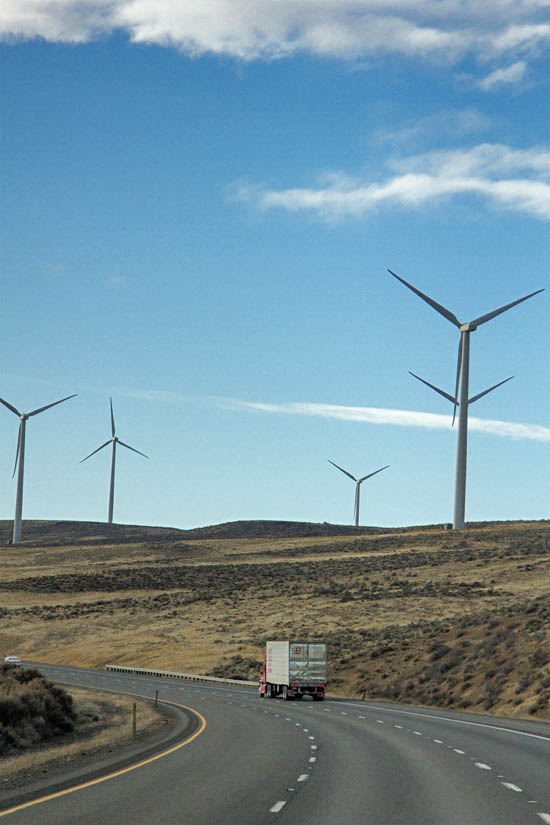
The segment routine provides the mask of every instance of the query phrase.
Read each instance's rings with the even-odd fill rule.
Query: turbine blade
[[[19,427],[18,434],[18,438],[17,445],[16,454],[13,472],[12,474],[12,478],[14,478],[17,468],[19,457],[20,452],[21,436],[21,427],[23,422],[21,422]]]
[[[453,427],[456,417],[456,411],[458,403],[458,395],[460,379],[461,369],[462,356],[463,342],[463,336],[461,332],[459,343],[457,365],[456,377],[455,390],[455,396],[453,400],[454,407],[453,408],[453,414],[452,425]]]
[[[473,325],[478,326],[488,321],[511,308],[544,291],[544,287],[519,299],[484,315],[477,318],[470,323]]]
[[[444,317],[460,329],[461,324],[454,314],[444,307],[420,291],[395,273],[388,269],[388,272],[431,306]]]
[[[110,396],[110,407],[111,423],[112,435],[114,438],[115,434],[115,426],[113,410],[112,399]]]
[[[449,394],[424,379],[409,371],[411,375],[441,395],[455,405],[457,403],[455,398],[454,398]]]
[[[355,482],[357,482],[357,480],[353,475],[336,464],[329,459],[328,458],[329,463],[330,463],[337,468],[342,472],[345,474]]]
[[[498,383],[486,390],[480,393],[469,399],[468,403],[471,404],[478,400],[495,389],[499,387],[513,378],[515,376],[512,376]]]
[[[119,439],[117,439],[118,444],[127,448],[133,451],[146,458],[150,458],[148,456],[127,444],[123,442]]]
[[[21,417],[21,413],[13,406],[6,401],[4,399],[0,398],[0,402],[11,411],[17,415]]]
[[[385,465],[385,466],[367,475],[360,479],[359,478],[359,483],[361,483],[365,480],[375,475],[385,469],[389,467],[391,465]]]
[[[78,394],[73,394],[69,396],[44,406],[33,411],[27,414],[28,417],[30,417],[40,413],[69,399],[76,396]]]
[[[89,458],[112,442],[112,440],[108,440],[103,444],[83,459],[78,463],[82,463]]]

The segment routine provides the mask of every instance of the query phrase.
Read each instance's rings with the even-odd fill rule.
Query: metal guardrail
[[[249,681],[233,679],[184,673],[174,672],[156,669],[148,669],[136,667],[107,664],[105,670],[110,671],[136,674],[187,680],[192,681],[220,683],[238,686],[253,687],[258,688],[258,681]]]

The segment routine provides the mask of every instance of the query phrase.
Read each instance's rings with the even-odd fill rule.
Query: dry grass
[[[39,768],[46,773],[61,763],[66,766],[83,756],[98,750],[121,744],[133,738],[133,698],[104,692],[93,692],[78,688],[69,688],[77,715],[77,725],[74,733],[50,741],[44,745],[31,751],[2,758],[1,765],[2,778],[5,780],[15,775],[36,773]],[[151,703],[137,700],[137,733],[151,732],[165,723],[165,718],[155,710]]]
[[[116,540],[102,527],[39,524],[36,533],[47,537],[48,546],[40,545],[31,529],[25,529],[26,543],[1,548],[3,573],[0,590],[0,654],[15,653],[22,658],[97,667],[110,662],[200,673],[219,672],[254,679],[266,638],[324,638],[329,642],[330,688],[333,694],[389,698],[456,707],[548,719],[550,668],[543,655],[549,644],[550,562],[550,522],[479,524],[457,533],[437,527],[335,533],[334,525],[321,536],[323,525],[303,525],[276,522],[269,538],[269,524],[252,522],[199,531],[163,531],[118,527]],[[435,642],[453,651],[433,659]],[[484,654],[469,654],[484,643]],[[495,646],[485,644],[498,636]]]

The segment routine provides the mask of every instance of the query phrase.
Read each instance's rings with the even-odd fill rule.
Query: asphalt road
[[[159,689],[159,698],[182,704],[197,711],[207,724],[187,745],[139,767],[100,782],[12,811],[0,811],[0,816],[14,825],[279,825],[538,825],[550,822],[550,725],[418,709],[404,706],[330,700],[320,703],[260,699],[254,690],[192,683],[44,665],[40,667],[51,680],[151,696]]]

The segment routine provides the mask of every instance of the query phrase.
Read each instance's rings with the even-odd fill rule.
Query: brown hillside
[[[0,586],[0,654],[15,653],[22,658],[95,666],[111,662],[254,678],[266,638],[325,638],[329,645],[330,692],[337,695],[392,699],[437,706],[550,719],[550,523],[471,524],[466,531],[445,531],[440,525],[393,530],[279,522],[240,522],[191,531],[64,522],[25,522],[23,545],[0,547],[3,562]]]

